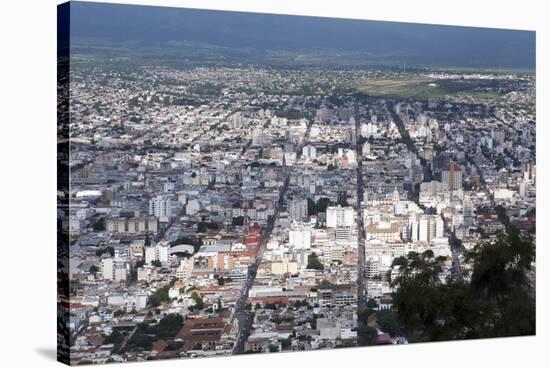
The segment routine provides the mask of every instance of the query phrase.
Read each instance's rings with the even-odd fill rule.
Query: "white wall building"
[[[298,221],[302,221],[306,219],[308,214],[307,207],[308,207],[307,203],[307,199],[300,197],[289,200],[288,209],[289,215],[292,220]]]
[[[316,159],[316,149],[315,147],[311,145],[306,145],[308,146],[303,147],[302,151],[302,155],[306,158],[310,160],[312,160]]]
[[[353,223],[354,218],[353,207],[344,207],[338,206],[336,207],[328,207],[326,213],[326,222],[327,228],[347,227],[351,227]]]
[[[149,215],[152,215],[158,218],[160,222],[168,222],[176,213],[176,205],[170,197],[159,195],[149,201]]]
[[[145,248],[145,260],[146,264],[150,264],[153,261],[157,260],[164,264],[168,262],[169,256],[169,247],[167,243],[159,243],[153,246],[149,246]]]
[[[126,261],[116,258],[107,258],[102,260],[101,267],[102,274],[104,279],[109,281],[116,282],[126,281],[128,272]]]
[[[289,246],[298,249],[309,249],[311,246],[311,230],[308,226],[298,225],[294,224],[289,232]]]

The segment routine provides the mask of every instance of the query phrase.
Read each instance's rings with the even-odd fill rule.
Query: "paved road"
[[[239,298],[235,306],[233,317],[237,318],[239,327],[238,336],[232,352],[234,354],[244,353],[244,345],[250,333],[253,319],[253,314],[244,309],[248,298],[248,294],[254,282],[258,268],[261,263],[266,244],[269,240],[272,231],[274,227],[275,221],[282,206],[289,186],[290,178],[290,174],[285,171],[284,178],[284,183],[279,195],[279,199],[276,206],[274,215],[270,217],[266,226],[261,233],[261,241],[259,249],[254,261],[248,268],[248,274]],[[297,152],[301,152],[307,142],[311,125],[308,125],[303,143],[297,147]]]
[[[251,313],[246,312],[245,308],[249,292],[254,282],[262,258],[266,243],[268,241],[274,226],[274,223],[280,209],[281,203],[280,199],[273,216],[269,218],[267,225],[261,234],[261,240],[258,252],[254,260],[248,267],[248,273],[239,298],[236,303],[234,313],[234,318],[237,318],[239,327],[238,337],[233,349],[233,354],[244,353],[244,344],[250,332],[251,323],[243,322],[243,320]],[[280,198],[284,196],[288,187],[288,176],[280,193]]]
[[[457,239],[450,231],[446,221],[444,220],[446,232],[449,234],[449,244],[452,256],[452,266],[451,270],[453,275],[461,282],[463,281],[463,273],[459,258],[461,252],[461,248],[457,246]],[[408,134],[401,118],[395,111],[393,103],[388,102],[387,106],[398,129],[405,143],[410,151],[416,154],[417,158],[419,158],[418,151],[414,143]],[[428,171],[426,160],[421,160],[424,172]],[[431,170],[430,175],[431,177]]]
[[[245,352],[244,347],[246,341],[250,335],[252,325],[254,318],[254,314],[249,311],[244,311],[239,315],[238,320],[240,326],[243,325],[238,335],[238,337],[232,352],[234,354],[241,354]]]
[[[357,295],[358,313],[363,311],[366,307],[367,303],[367,296],[366,292],[367,282],[365,278],[365,240],[366,234],[361,209],[361,205],[364,199],[364,188],[362,164],[363,159],[362,154],[362,142],[360,134],[360,120],[358,103],[356,101],[354,106],[355,112],[355,124],[357,165],[356,172],[356,187],[357,194],[356,215],[358,236],[357,243],[357,255],[358,259],[357,264]]]

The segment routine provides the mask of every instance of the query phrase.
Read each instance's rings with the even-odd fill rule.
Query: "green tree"
[[[126,345],[125,350],[132,350],[136,349],[146,350],[150,350],[155,339],[151,336],[140,332],[136,332],[131,336]]]
[[[116,328],[112,333],[105,338],[104,344],[113,344],[116,346],[121,344],[124,340],[124,335],[117,330]]]
[[[378,307],[378,302],[373,298],[369,298],[367,302],[367,307],[373,309],[377,309]]]
[[[193,308],[196,309],[202,310],[204,307],[204,302],[202,296],[195,292],[193,292],[191,296],[191,297],[195,302],[195,306],[194,304]]]
[[[323,270],[324,268],[323,264],[320,262],[316,253],[313,253],[308,256],[308,260],[307,269],[310,269]]]
[[[347,199],[348,197],[347,193],[343,192],[341,193],[339,193],[337,200],[337,204],[343,207],[347,207],[348,205]]]
[[[309,198],[307,198],[307,207],[308,215],[315,215],[317,214],[316,205],[313,199]]]
[[[169,297],[168,292],[171,286],[172,285],[168,284],[163,287],[160,288],[155,292],[149,296],[148,301],[148,305],[152,307],[157,307],[163,302],[167,302],[170,300]]]
[[[291,338],[290,336],[287,338],[282,340],[282,348],[284,349],[288,349],[291,345]]]
[[[387,310],[382,310],[376,313],[376,321],[379,326],[381,330],[389,334],[393,337],[399,336],[403,336],[403,331],[399,321],[398,315],[394,310],[390,309],[385,309]]]
[[[150,328],[149,332],[156,334],[160,338],[165,339],[174,337],[179,332],[183,325],[183,317],[178,314],[170,314],[161,319],[158,323]]]
[[[327,198],[321,198],[317,201],[316,206],[315,210],[316,212],[317,213],[326,212],[328,206],[332,205],[332,202]]]
[[[535,255],[533,243],[528,239],[519,236],[516,231],[505,235],[499,235],[495,243],[482,243],[467,255],[466,259],[472,267],[471,282],[466,284],[452,277],[443,282],[441,278],[443,259],[434,257],[432,252],[419,253],[409,253],[406,258],[400,260],[400,275],[391,283],[395,290],[392,296],[403,330],[411,342],[422,341],[467,339],[471,338],[531,335],[535,334],[535,307],[534,290],[530,280],[534,275],[531,270]]]
[[[158,260],[153,260],[151,261],[151,265],[152,265],[156,267],[161,267],[162,265],[162,263]]]
[[[364,346],[375,345],[377,341],[378,337],[378,334],[376,329],[372,327],[368,326],[361,326],[357,328],[358,344],[360,346]]]

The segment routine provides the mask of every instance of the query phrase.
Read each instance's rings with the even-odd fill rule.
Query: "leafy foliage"
[[[175,314],[170,314],[161,319],[157,324],[153,325],[145,323],[138,324],[136,330],[128,341],[124,349],[126,351],[139,349],[144,350],[150,350],[154,342],[160,339],[174,338],[181,329],[183,325],[183,316]]]
[[[179,331],[183,325],[183,316],[176,314],[167,315],[162,319],[155,325],[150,327],[150,332],[157,335],[160,338],[164,339],[174,337]]]
[[[375,345],[376,343],[378,338],[378,334],[376,329],[372,327],[368,326],[361,326],[357,328],[358,343],[360,346]]]
[[[163,302],[168,302],[170,299],[168,295],[168,292],[171,286],[170,284],[167,285],[159,289],[151,295],[149,297],[147,302],[149,306],[154,307],[158,307]]]
[[[115,328],[112,333],[105,338],[104,343],[105,344],[110,344],[119,345],[123,342],[124,338],[124,335],[117,330]]]
[[[198,293],[194,292],[191,294],[191,298],[195,301],[195,304],[192,306],[190,306],[190,310],[199,309],[197,310],[202,310],[204,307],[204,301],[202,297]]]
[[[323,270],[324,268],[323,264],[320,262],[316,253],[313,253],[308,256],[308,260],[307,269],[310,269]]]
[[[399,317],[395,311],[390,309],[385,309],[387,310],[382,310],[376,313],[376,319],[377,323],[382,331],[387,332],[391,337],[403,336],[404,332],[399,321]]]
[[[436,258],[430,250],[420,254],[412,252],[405,258],[395,259],[393,266],[400,265],[400,275],[391,283],[394,288],[393,299],[402,326],[410,342],[421,341],[448,340],[489,337],[531,335],[535,333],[535,308],[534,291],[529,281],[531,265],[534,260],[534,248],[532,242],[520,237],[517,233],[499,236],[495,243],[485,243],[477,246],[467,257],[473,269],[470,283],[463,283],[452,278],[444,279],[442,275],[444,258]]]

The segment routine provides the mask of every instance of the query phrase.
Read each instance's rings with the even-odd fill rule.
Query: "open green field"
[[[409,77],[411,78],[375,79],[353,85],[356,90],[366,93],[372,96],[385,97],[405,98],[424,99],[451,96],[469,96],[487,99],[492,99],[500,97],[496,89],[499,87],[499,81],[495,80],[458,79],[446,80],[433,79],[425,77]]]

